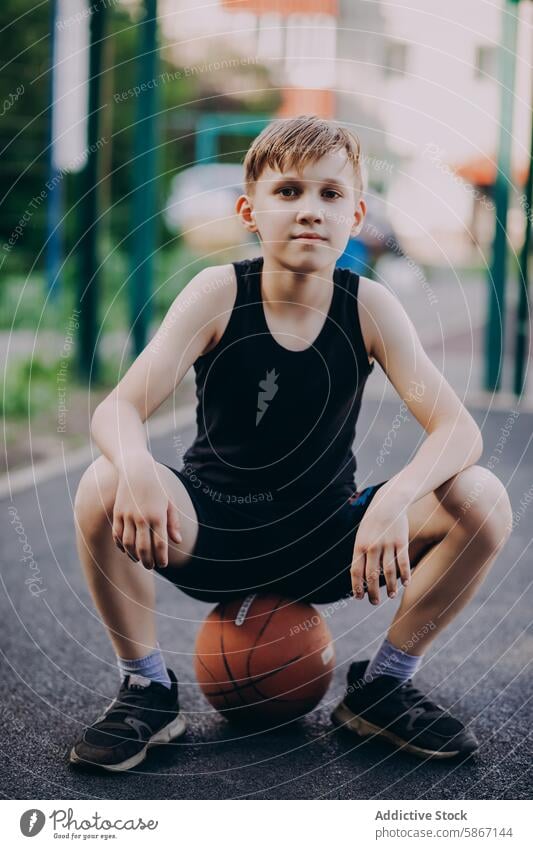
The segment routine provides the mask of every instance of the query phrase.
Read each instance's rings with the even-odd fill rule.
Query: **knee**
[[[103,524],[111,525],[118,477],[116,470],[112,463],[104,457],[98,457],[86,470],[80,480],[76,493],[74,504],[74,513],[78,524],[86,535],[101,528]]]
[[[442,503],[452,514],[456,520],[468,533],[476,536],[479,541],[483,540],[489,547],[498,550],[504,545],[511,532],[513,516],[509,496],[502,482],[488,469],[476,465],[464,470],[442,485]]]

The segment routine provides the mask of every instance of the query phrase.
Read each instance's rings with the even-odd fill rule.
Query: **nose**
[[[320,207],[312,205],[308,203],[297,211],[296,220],[299,224],[310,223],[321,223],[324,219],[324,210]]]

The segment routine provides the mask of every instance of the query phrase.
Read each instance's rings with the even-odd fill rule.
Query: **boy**
[[[411,680],[429,645],[474,595],[508,536],[513,516],[504,486],[487,470],[475,464],[483,450],[478,426],[425,353],[405,311],[384,286],[335,266],[349,239],[361,230],[365,214],[358,139],[344,128],[310,115],[271,123],[255,140],[245,158],[245,192],[237,201],[237,211],[245,228],[259,237],[263,256],[201,271],[178,295],[154,338],[92,417],[92,434],[103,454],[84,472],[75,500],[78,551],[92,595],[114,646],[123,680],[117,698],[71,749],[71,760],[120,771],[141,763],[150,744],[174,739],[185,731],[174,673],[164,664],[154,627],[154,570],[195,598],[213,602],[258,590],[324,603],[352,595],[379,605],[381,585],[392,599],[403,585],[401,604],[374,659],[350,664],[346,696],[333,713],[334,722],[360,735],[379,735],[420,756],[452,757],[470,754],[479,746],[471,730],[414,687]],[[411,461],[395,477],[356,492],[352,447],[363,388],[376,359],[428,436]],[[176,387],[193,364],[197,383],[197,435],[180,472],[155,461],[148,450],[143,424]]]

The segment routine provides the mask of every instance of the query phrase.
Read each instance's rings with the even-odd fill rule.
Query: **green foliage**
[[[76,248],[80,227],[79,205],[81,182],[80,174],[65,174],[60,184],[64,209],[62,233],[64,264],[58,298],[47,300],[44,267],[46,198],[34,203],[46,187],[50,80],[50,4],[18,0],[4,0],[0,5],[0,52],[3,64],[1,99],[8,106],[2,118],[0,177],[8,192],[0,216],[0,329],[62,329],[74,307],[79,308],[80,268]],[[135,94],[128,94],[139,81],[137,7],[108,3],[102,95],[104,101],[102,134],[107,140],[101,151],[102,198],[101,243],[102,270],[99,311],[102,333],[130,327],[128,284],[130,268],[131,194],[134,183],[133,137],[139,103]],[[226,66],[222,70],[180,69],[175,66],[175,46],[161,45],[157,72],[158,176],[157,194],[160,210],[166,204],[171,180],[179,170],[194,164],[196,121],[207,109],[217,114],[227,111],[251,114],[274,112],[279,103],[279,92],[270,86],[267,69],[257,64]],[[151,314],[154,321],[160,321],[176,294],[206,262],[193,255],[173,233],[167,232],[161,215],[157,220],[159,251],[154,259],[155,274]],[[239,136],[222,138],[220,154],[224,161],[241,161],[248,141]],[[25,214],[28,219],[9,250],[2,249]],[[221,42],[209,57],[209,62],[220,59]],[[239,86],[230,84],[237,74]],[[14,98],[18,86],[23,92]],[[243,94],[228,94],[232,89]]]
[[[42,294],[44,287],[43,275],[35,274],[28,280],[16,275],[5,277],[0,288],[0,329],[15,330],[19,328],[40,327],[43,318],[42,314],[43,302]]]
[[[59,389],[70,389],[74,388],[86,390],[86,386],[79,381],[76,372],[76,365],[73,358],[69,363],[69,368],[65,383],[58,380],[61,373],[61,359],[51,362],[46,362],[37,356],[21,359],[8,369],[0,397],[0,412],[3,417],[14,419],[28,419],[38,413],[54,410],[58,406],[59,396]],[[130,365],[130,361],[125,360],[121,367],[115,360],[105,360],[101,364],[101,377],[96,388],[114,388]]]
[[[35,4],[29,0],[2,0],[0,7],[0,55],[2,59],[2,71],[0,87],[0,111],[2,115],[2,134],[0,166],[0,181],[6,194],[0,218],[0,245],[4,245],[33,199],[39,195],[46,179],[47,113],[49,74],[49,6],[45,3]],[[7,254],[1,251],[14,269],[24,267],[17,259],[18,248],[23,244],[27,256],[37,253],[43,243],[44,225],[46,212],[45,203],[33,208],[31,220],[14,248]]]
[[[3,416],[15,418],[26,418],[57,403],[57,396],[54,394],[59,364],[46,364],[37,358],[29,358],[20,361],[8,370],[0,401],[0,408]]]

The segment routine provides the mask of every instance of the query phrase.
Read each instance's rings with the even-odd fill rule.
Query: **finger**
[[[137,522],[136,545],[136,552],[139,559],[145,568],[152,569],[154,565],[152,551],[151,533],[148,524],[143,520]]]
[[[381,557],[381,548],[371,549],[367,550],[366,559],[366,577],[368,589],[368,596],[371,603],[376,605],[380,602],[379,589],[380,561]]]
[[[122,542],[125,552],[134,562],[138,562],[135,545],[136,541],[136,528],[135,524],[131,518],[126,518],[124,521],[124,531],[122,537]]]
[[[177,543],[183,543],[180,526],[180,518],[178,509],[173,503],[169,502],[167,513],[167,524],[169,537]]]
[[[115,543],[120,550],[125,553],[125,550],[122,542],[122,538],[124,530],[124,524],[123,517],[119,515],[115,516],[114,514],[113,519],[112,535]]]
[[[404,586],[409,583],[411,576],[411,572],[408,547],[407,543],[396,547],[396,557],[401,578]]]
[[[383,553],[383,572],[387,588],[388,596],[392,598],[396,596],[397,592],[397,578],[396,569],[395,548],[393,544],[388,544],[384,546]]]
[[[356,546],[354,552],[350,571],[351,575],[352,589],[354,596],[358,599],[362,599],[364,596],[364,592],[363,579],[365,567],[365,554],[364,550]]]
[[[166,524],[158,520],[157,522],[153,523],[151,532],[153,560],[155,568],[165,568],[168,564],[168,546]]]

